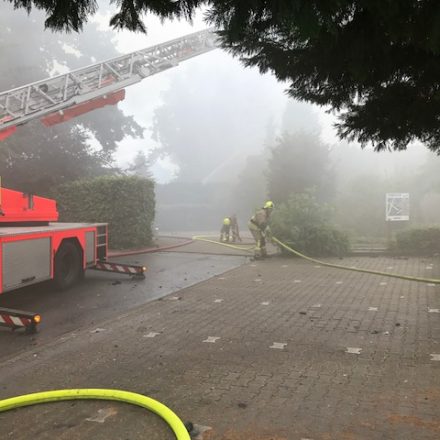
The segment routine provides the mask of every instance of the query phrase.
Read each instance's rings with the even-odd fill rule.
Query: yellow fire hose
[[[0,412],[37,404],[73,400],[106,400],[117,401],[139,406],[151,411],[161,417],[167,423],[174,433],[177,440],[191,440],[188,432],[183,423],[175,413],[163,404],[149,397],[136,393],[118,390],[106,389],[68,389],[64,390],[60,390],[41,392],[0,400]]]
[[[195,236],[194,235],[193,240],[203,241],[205,242],[212,243],[225,246],[233,249],[240,250],[248,252],[252,252],[254,248],[253,244],[252,246],[245,244],[241,245],[237,244],[233,245],[227,243],[223,243],[218,241],[216,241],[207,236]]]
[[[359,268],[324,262],[307,256],[285,244],[275,237],[272,237],[272,241],[276,243],[283,248],[297,256],[313,263],[328,267],[346,270],[383,276],[401,279],[411,281],[421,282],[431,284],[440,284],[440,279],[434,279],[403,275],[396,274],[392,273]],[[205,236],[195,236],[193,239],[212,243],[229,247],[235,249],[244,250],[247,252],[251,252],[255,247],[245,248],[224,243],[209,239]]]
[[[433,279],[418,277],[395,274],[387,272],[384,272],[352,267],[345,266],[336,264],[323,262],[307,256],[295,250],[274,237],[273,236],[272,240],[285,249],[294,254],[298,256],[311,262],[316,263],[323,266],[346,270],[377,275],[384,276],[406,280],[434,284],[440,284],[440,279]]]

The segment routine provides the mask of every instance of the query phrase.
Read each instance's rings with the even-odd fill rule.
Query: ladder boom
[[[147,77],[178,65],[180,62],[212,50],[217,47],[216,36],[212,29],[207,29],[141,50],[120,56],[60,75],[32,83],[7,91],[0,93],[0,132],[8,128],[23,124],[29,121],[70,107],[115,92],[138,82]]]

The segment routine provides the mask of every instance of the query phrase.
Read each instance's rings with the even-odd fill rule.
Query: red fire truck
[[[3,188],[0,189],[0,293],[52,279],[58,288],[66,289],[72,286],[82,278],[86,269],[102,270],[143,277],[146,267],[107,262],[108,239],[107,234],[107,223],[58,223],[58,214],[55,201],[53,200]],[[0,325],[12,327],[23,327],[34,330],[39,321],[39,314],[0,308]]]

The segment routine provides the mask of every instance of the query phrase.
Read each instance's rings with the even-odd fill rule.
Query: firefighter
[[[236,214],[234,214],[230,217],[231,221],[231,226],[232,238],[232,242],[242,241],[242,240],[240,236],[238,222]]]
[[[229,217],[227,217],[223,219],[223,222],[222,227],[220,233],[220,242],[229,242],[230,237],[231,223],[231,218]]]
[[[271,231],[269,225],[270,216],[274,207],[273,201],[267,201],[264,206],[264,207],[256,211],[254,215],[251,218],[248,225],[251,232],[256,242],[255,250],[254,255],[256,259],[264,258],[267,256],[266,245],[266,238],[270,238]]]

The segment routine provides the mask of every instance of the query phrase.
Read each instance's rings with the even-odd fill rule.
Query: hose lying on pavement
[[[108,389],[67,389],[60,390],[41,392],[0,400],[0,412],[2,412],[18,408],[37,404],[70,400],[83,400],[87,399],[96,400],[107,400],[118,401],[142,407],[147,409],[158,415],[167,423],[174,433],[177,440],[190,440],[190,436],[186,428],[183,423],[176,414],[163,404],[153,399],[140,394],[125,391]]]
[[[219,245],[220,245],[234,249],[249,252],[253,252],[254,246],[245,244],[241,245],[237,244],[233,245],[213,240],[206,236],[195,236],[191,239],[195,240],[207,242],[212,243]]]
[[[279,245],[281,247],[297,256],[313,263],[328,267],[346,270],[377,275],[384,276],[406,280],[426,283],[431,284],[440,284],[440,279],[434,279],[403,275],[396,274],[392,273],[352,267],[330,263],[328,263],[312,258],[305,255],[287,245],[275,237],[272,237],[272,241]],[[192,239],[197,240],[204,241],[236,249],[244,250],[248,252],[253,252],[254,246],[250,248],[245,248],[216,241],[203,236],[196,236]]]
[[[323,266],[341,269],[364,273],[384,276],[406,280],[434,284],[440,284],[440,279],[433,279],[418,277],[402,275],[391,273],[371,270],[341,265],[330,263],[323,262],[307,256],[295,250],[282,242],[275,237],[272,237],[272,240],[280,246],[292,253],[298,256],[311,262],[316,263]]]

